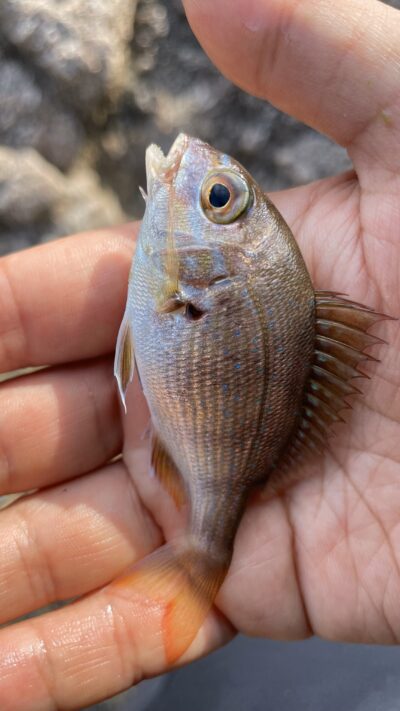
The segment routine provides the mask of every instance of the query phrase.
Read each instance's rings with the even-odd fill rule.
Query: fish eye
[[[218,223],[226,224],[234,222],[244,211],[248,209],[251,203],[251,196],[249,187],[243,177],[234,171],[227,170],[223,171],[214,171],[206,176],[201,189],[201,202],[202,208],[206,216],[212,221]]]
[[[224,184],[220,183],[216,183],[210,188],[209,198],[209,202],[212,207],[219,208],[223,207],[229,202],[230,198],[230,192],[228,188]]]

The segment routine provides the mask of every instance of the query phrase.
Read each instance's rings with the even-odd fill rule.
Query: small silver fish
[[[119,333],[115,361],[115,372],[123,402],[136,365],[151,415],[153,431],[153,468],[178,505],[188,504],[187,535],[176,545],[168,544],[136,566],[124,584],[132,585],[148,599],[163,600],[165,611],[162,633],[168,662],[178,659],[194,638],[212,604],[230,564],[235,536],[249,493],[262,484],[277,485],[282,469],[299,460],[305,450],[322,451],[330,424],[338,420],[346,396],[357,391],[348,381],[360,374],[356,366],[368,357],[362,350],[380,340],[365,331],[383,316],[330,292],[315,292],[300,251],[286,222],[253,179],[238,162],[197,139],[180,134],[166,157],[157,146],[150,146],[146,153],[147,191],[146,208],[131,273],[126,309]]]

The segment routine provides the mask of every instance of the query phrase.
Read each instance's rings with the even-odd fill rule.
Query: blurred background
[[[268,190],[304,182],[347,168],[346,154],[327,140],[269,105],[241,92],[215,70],[192,35],[179,0],[0,0],[0,252],[4,253],[59,236],[90,228],[114,224],[132,217],[141,217],[144,205],[137,186],[145,186],[144,151],[148,143],[155,142],[167,150],[178,131],[184,131],[205,139],[219,148],[235,154]]]
[[[0,255],[80,230],[115,224],[132,217],[140,219],[144,206],[137,187],[145,186],[144,150],[153,141],[166,150],[180,130],[200,137],[240,159],[268,191],[291,186],[343,171],[350,166],[345,152],[320,135],[270,106],[238,90],[215,70],[192,35],[179,0],[0,0]],[[399,651],[395,649],[330,644],[315,640],[291,644],[239,638],[228,647],[191,666],[147,683],[94,708],[103,711],[278,711],[400,711]],[[400,8],[400,0],[390,2]]]

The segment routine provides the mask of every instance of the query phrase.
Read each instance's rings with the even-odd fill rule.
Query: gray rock
[[[134,13],[136,3],[132,0],[63,0],[3,0],[0,4],[0,22],[2,35],[28,62],[32,62],[50,78],[54,80],[66,99],[80,109],[91,112],[100,101],[114,99],[124,86],[128,60],[128,44],[132,34]]]
[[[110,225],[122,222],[126,217],[113,193],[101,186],[97,175],[87,167],[78,168],[67,176],[64,175],[32,149],[17,150],[0,146],[0,227],[6,239],[14,227],[19,246],[25,246],[31,225],[41,226],[41,240],[76,231]]]
[[[122,209],[117,196],[110,190],[101,185],[97,173],[86,166],[78,167],[67,177],[69,178],[65,181],[63,195],[55,207],[54,213],[57,226],[57,233],[65,235],[75,233],[87,229],[92,229],[120,224],[127,220],[127,215]],[[47,239],[56,236],[56,232],[52,230],[46,235]]]
[[[187,23],[180,0],[46,0],[1,0],[0,5],[0,143],[4,147],[0,155],[0,252],[18,248],[62,234],[141,216],[144,206],[137,187],[145,184],[144,151],[149,142],[158,142],[165,151],[180,130],[207,140],[241,160],[267,190],[271,190],[317,178],[341,170],[348,165],[344,152],[329,141],[263,102],[242,92],[221,76],[198,45]]]
[[[63,178],[57,169],[51,166],[32,149],[15,150],[1,146],[0,151],[0,223],[10,226],[14,225],[18,227],[44,218],[61,196],[63,191]]]
[[[136,217],[142,215],[143,205],[137,189],[138,184],[145,184],[143,155],[145,147],[150,142],[158,142],[165,151],[179,131],[185,131],[208,141],[225,151],[232,152],[253,174],[268,191],[294,185],[304,181],[304,169],[307,165],[307,181],[338,172],[349,165],[344,149],[334,146],[331,141],[279,111],[270,104],[245,94],[220,75],[195,40],[186,20],[180,0],[141,0],[137,8],[134,39],[132,46],[135,70],[134,80],[121,97],[117,111],[110,115],[102,131],[97,162],[97,167],[104,181],[109,181],[117,190],[125,210]],[[280,149],[293,144],[293,154],[280,155]],[[296,167],[298,153],[304,168]]]
[[[282,177],[296,184],[306,183],[316,179],[327,177],[332,174],[332,165],[336,172],[347,170],[351,168],[351,163],[345,151],[337,145],[327,140],[321,135],[313,132],[305,135],[301,135],[294,140],[287,144],[276,147],[273,151],[273,158],[276,168],[280,173]]]
[[[4,58],[0,63],[0,143],[15,148],[28,147],[35,148],[52,163],[58,167],[66,169],[74,162],[82,145],[83,129],[78,119],[69,108],[46,96],[29,67],[13,59]]]

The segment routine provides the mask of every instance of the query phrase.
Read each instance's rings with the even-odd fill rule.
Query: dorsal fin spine
[[[297,463],[303,458],[304,450],[315,453],[326,448],[330,427],[336,422],[345,422],[339,412],[352,406],[346,399],[349,395],[357,395],[361,392],[351,381],[355,378],[370,378],[358,368],[363,361],[377,361],[375,357],[363,352],[367,347],[385,342],[376,336],[367,333],[368,329],[380,320],[390,318],[358,303],[346,300],[343,296],[333,292],[322,291],[315,294],[315,344],[314,357],[305,389],[303,403],[296,430],[293,434],[287,450],[278,466]]]

